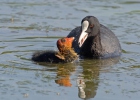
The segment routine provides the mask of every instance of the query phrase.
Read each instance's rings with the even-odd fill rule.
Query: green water
[[[86,99],[95,100],[139,100],[140,96],[140,27],[140,1],[138,0],[80,0],[36,0],[1,0],[0,3],[0,77],[0,100],[39,100],[37,99],[46,100],[82,100],[80,99],[88,100]],[[75,63],[61,64],[57,64],[35,63],[30,60],[34,51],[41,50],[57,50],[56,43],[57,39],[63,37],[67,36],[70,31],[81,23],[81,19],[88,15],[93,15],[97,17],[101,23],[110,28],[116,35],[120,41],[122,48],[123,53],[121,57],[119,58],[101,60],[85,59]]]

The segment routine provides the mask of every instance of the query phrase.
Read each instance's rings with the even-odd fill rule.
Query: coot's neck
[[[97,32],[99,33],[95,36],[94,36],[91,47],[91,52],[94,56],[94,58],[96,58],[100,56],[102,51],[101,39],[100,32]]]
[[[86,40],[82,47],[81,46],[81,51],[80,51],[83,56],[86,57],[91,57],[95,58],[99,56],[97,55],[101,55],[99,54],[102,49],[101,41],[100,36],[100,32],[99,32],[94,36],[89,36]]]
[[[65,57],[65,62],[72,62],[77,59],[78,59],[78,56],[73,49],[70,49],[69,51],[68,49],[64,55]]]
[[[75,54],[75,52],[72,48],[68,48],[60,52],[58,52],[57,51],[56,56],[61,59],[65,62],[72,62],[77,59],[78,59],[78,56],[76,52]]]

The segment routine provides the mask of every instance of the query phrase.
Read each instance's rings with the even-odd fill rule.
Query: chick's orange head
[[[57,46],[60,52],[65,48],[71,48],[72,47],[72,43],[74,39],[74,37],[69,37],[71,38],[66,37],[64,38],[62,38],[57,41]]]

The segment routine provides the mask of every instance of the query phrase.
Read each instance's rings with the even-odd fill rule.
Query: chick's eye
[[[90,28],[93,28],[94,26],[94,24],[92,24],[91,23]]]
[[[61,42],[65,42],[65,39],[63,38],[62,37]]]

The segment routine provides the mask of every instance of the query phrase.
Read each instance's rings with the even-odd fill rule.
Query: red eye
[[[91,23],[90,28],[94,27],[94,24],[92,24]]]

